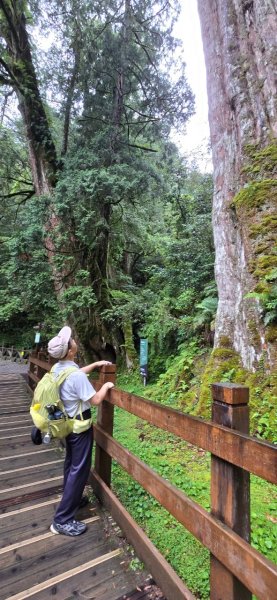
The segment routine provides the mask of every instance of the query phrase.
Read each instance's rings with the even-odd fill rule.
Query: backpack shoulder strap
[[[79,370],[78,367],[67,367],[61,371],[55,380],[55,381],[59,387],[71,373]],[[54,366],[51,368],[50,372],[53,376],[55,374],[54,371]]]

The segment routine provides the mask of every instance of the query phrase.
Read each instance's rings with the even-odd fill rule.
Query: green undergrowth
[[[190,589],[200,600],[209,600],[209,552],[149,494],[119,466],[114,461],[112,475],[112,488],[123,504]],[[114,436],[120,443],[146,463],[164,478],[181,490],[192,500],[198,503],[206,510],[210,510],[210,455],[202,449],[198,449],[175,436],[156,428],[126,412],[116,408],[115,413]],[[273,486],[254,476],[251,479],[251,507],[252,545],[271,560],[277,563],[277,539],[276,534],[277,512],[277,497]],[[117,386],[129,392],[148,398],[150,390],[155,386],[143,387],[138,378],[122,374],[118,379]],[[170,405],[175,408],[172,400]]]
[[[213,350],[201,349],[193,342],[185,348],[181,348],[179,355],[172,359],[170,366],[159,378],[156,383],[147,386],[147,397],[152,400],[181,410],[189,414],[205,418],[210,418],[211,408],[211,384],[221,382],[241,384],[249,387],[250,425],[250,434],[277,444],[276,416],[277,398],[277,373],[268,374],[266,358],[262,354],[255,373],[250,372],[242,367],[239,356],[232,348],[228,347],[229,340],[222,337],[221,342],[221,347]],[[127,386],[130,392],[137,393],[140,389],[142,396],[145,392],[138,374],[125,375],[121,374],[119,382],[122,387]]]

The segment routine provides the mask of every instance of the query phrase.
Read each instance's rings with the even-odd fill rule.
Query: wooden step
[[[35,538],[36,536],[44,534],[48,532],[61,497],[61,495],[55,495],[46,500],[32,503],[32,505],[8,512],[4,515],[0,515],[0,555],[1,549],[15,545],[27,539]],[[94,505],[89,505],[86,510],[82,509],[78,512],[78,519],[90,518],[96,516],[96,509]]]

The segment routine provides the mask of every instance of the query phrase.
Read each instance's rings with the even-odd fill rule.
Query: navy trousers
[[[66,455],[64,465],[64,486],[63,495],[55,514],[54,521],[60,524],[64,524],[75,518],[75,514],[78,508],[84,488],[86,484],[91,466],[91,459],[93,440],[93,431],[91,427],[88,430],[79,434],[70,433],[66,438]]]

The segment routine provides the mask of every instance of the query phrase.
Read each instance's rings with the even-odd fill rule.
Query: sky
[[[199,153],[205,152],[210,136],[208,120],[208,104],[206,86],[206,73],[199,17],[197,7],[197,0],[179,0],[182,8],[179,20],[175,27],[174,33],[178,38],[182,39],[184,47],[184,56],[186,63],[186,71],[188,82],[195,96],[195,114],[190,120],[187,126],[187,134],[173,137],[181,151],[192,156],[195,155],[201,169],[212,171],[211,159],[207,151],[205,159],[199,159]]]

